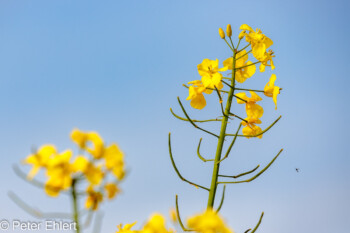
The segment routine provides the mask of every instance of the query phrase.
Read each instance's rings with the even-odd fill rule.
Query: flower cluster
[[[86,201],[84,206],[88,209],[97,210],[99,205],[104,198],[113,199],[120,190],[118,186],[119,182],[123,180],[125,174],[124,161],[124,154],[116,144],[112,144],[108,146],[105,145],[102,138],[95,132],[84,132],[74,128],[71,134],[72,141],[76,143],[80,149],[80,153],[74,159],[72,150],[66,150],[59,153],[54,145],[47,144],[40,147],[38,151],[28,156],[23,162],[33,166],[28,175],[28,179],[33,179],[40,169],[44,169],[47,179],[45,186],[45,192],[52,197],[57,197],[60,192],[69,190],[76,187],[81,189],[80,184],[85,187]],[[76,191],[80,193],[83,191]]]
[[[191,231],[202,233],[234,233],[226,224],[220,215],[216,211],[209,209],[204,212],[193,216],[188,219],[187,224]],[[165,218],[160,214],[154,214],[144,225],[141,230],[134,230],[130,229],[137,223],[127,224],[123,226],[119,224],[118,228],[118,232],[117,230],[116,233],[174,233],[175,231],[171,229],[167,229],[166,224]]]
[[[261,119],[264,109],[256,103],[262,99],[255,91],[248,89],[236,88],[236,82],[243,83],[255,74],[256,70],[255,64],[260,63],[259,71],[264,72],[266,66],[270,66],[272,70],[276,69],[273,63],[274,53],[272,50],[268,50],[273,43],[271,39],[264,35],[260,29],[253,30],[250,26],[243,24],[240,28],[241,31],[238,36],[239,41],[236,49],[231,41],[232,31],[230,24],[229,24],[225,33],[220,27],[219,32],[220,37],[225,40],[232,51],[234,55],[223,61],[223,67],[219,69],[219,60],[204,59],[197,67],[201,79],[189,82],[189,94],[187,98],[190,102],[191,106],[196,109],[203,109],[206,105],[204,94],[211,94],[215,90],[219,95],[220,99],[220,103],[222,102],[220,93],[230,93],[224,90],[224,83],[229,88],[234,90],[242,90],[250,92],[251,97],[247,97],[245,92],[235,94],[238,104],[245,104],[247,116],[242,122],[244,135],[249,136],[256,135],[262,132],[261,128],[255,124],[261,124]],[[280,88],[274,85],[276,79],[276,75],[272,74],[269,81],[261,92],[266,96],[272,97],[275,104],[277,110],[277,96],[280,92]],[[248,44],[242,49],[238,51],[238,47],[243,37]],[[249,54],[252,53],[253,57],[258,61],[255,62],[249,61]],[[223,80],[233,81],[233,87]],[[229,71],[230,77],[225,77],[225,71]],[[230,37],[231,46],[224,36]],[[251,45],[251,50],[247,51],[245,50]],[[262,133],[259,137],[261,139]]]

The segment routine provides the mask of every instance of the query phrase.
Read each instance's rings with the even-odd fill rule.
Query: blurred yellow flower
[[[103,201],[103,197],[102,193],[94,190],[92,186],[89,186],[86,191],[88,195],[88,196],[85,203],[85,207],[88,209],[92,209],[94,211],[98,209],[99,204]]]
[[[115,177],[121,180],[123,179],[125,174],[124,163],[124,155],[122,151],[120,149],[117,144],[111,144],[110,146],[106,148],[105,153],[105,157],[104,155],[106,169],[112,171]]]
[[[176,223],[178,220],[177,214],[175,208],[171,208],[169,212],[170,218],[172,221],[172,222]]]
[[[77,156],[75,160],[72,165],[74,171],[83,173],[91,185],[99,185],[101,182],[104,176],[104,174],[101,168],[101,166],[97,166],[95,165],[86,158],[83,156]]]
[[[256,70],[256,66],[254,65],[250,65],[253,63],[250,61],[247,62],[248,58],[248,54],[247,54],[246,50],[244,50],[236,54],[236,58],[237,56],[238,60],[236,60],[235,68],[244,67],[242,66],[247,66],[247,67],[240,69],[236,70],[235,76],[235,80],[240,83],[242,83],[246,81],[246,79],[247,79],[254,75],[254,74]],[[224,67],[227,67],[228,70],[232,70],[233,66],[233,57],[230,57],[223,62]]]
[[[125,224],[124,226],[121,224],[116,227],[118,227],[118,231],[115,232],[117,233],[135,233],[140,231],[132,230],[130,229],[137,223],[135,222],[131,224]]]
[[[141,231],[143,232],[141,233],[170,233],[174,232],[170,229],[168,230],[166,227],[165,218],[160,214],[154,214],[154,216],[153,214],[147,223],[146,223]]]
[[[32,168],[28,175],[28,179],[31,179],[36,175],[40,168],[46,167],[48,162],[51,157],[52,156],[57,153],[55,146],[51,145],[42,145],[44,146],[40,147],[38,151],[34,154],[29,155],[23,162],[26,164],[31,164],[32,166]]]
[[[188,218],[187,224],[188,222],[188,227],[192,229],[197,232],[204,233],[233,233],[233,231],[227,227],[225,223],[221,217],[219,216],[217,212],[211,209],[208,209],[203,213],[194,216],[189,219]]]
[[[112,183],[109,183],[105,185],[105,189],[107,194],[107,198],[109,199],[113,199],[117,193],[121,192],[120,191],[116,184]]]
[[[277,109],[277,96],[280,92],[280,87],[274,85],[274,84],[276,80],[276,75],[274,74],[272,74],[269,81],[265,86],[264,90],[264,94],[269,97],[272,97],[275,104],[275,109]]]
[[[102,139],[97,132],[85,132],[81,131],[78,129],[74,129],[71,134],[71,138],[80,148],[85,150],[89,152],[95,159],[99,159],[103,157],[104,151],[104,144]],[[92,144],[89,148],[88,144],[90,143]]]
[[[45,190],[47,194],[54,197],[58,195],[61,190],[66,190],[71,187],[72,179],[71,175],[73,171],[74,172],[73,168],[70,162],[70,160],[72,156],[72,151],[68,150],[67,150],[63,152],[64,153],[54,155],[48,162],[47,166],[47,170],[46,173],[49,178],[45,185]]]

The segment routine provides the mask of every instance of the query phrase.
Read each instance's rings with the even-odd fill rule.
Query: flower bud
[[[222,28],[219,28],[219,34],[222,39],[226,38],[225,37],[225,34]]]
[[[231,37],[232,35],[232,31],[231,26],[229,23],[227,26],[226,33],[228,37]]]
[[[241,31],[238,37],[240,39],[242,39],[245,35],[245,31]]]

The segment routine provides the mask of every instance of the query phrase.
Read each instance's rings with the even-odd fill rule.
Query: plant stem
[[[235,58],[236,54],[234,50],[233,52],[233,63],[232,72],[231,87],[229,92],[227,101],[224,115],[221,122],[221,127],[220,134],[218,139],[218,143],[215,157],[213,167],[213,171],[211,183],[208,200],[207,207],[209,209],[213,209],[217,187],[217,183],[219,171],[220,164],[219,162],[221,158],[222,151],[225,139],[226,133],[226,129],[231,106],[234,93],[235,81]]]
[[[80,233],[79,216],[78,207],[78,203],[76,189],[76,184],[77,180],[75,179],[73,179],[72,182],[72,192],[71,192],[73,204],[73,215],[74,221],[76,224],[76,233]]]

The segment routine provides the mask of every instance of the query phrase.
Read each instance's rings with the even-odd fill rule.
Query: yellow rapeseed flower
[[[254,124],[250,124],[243,128],[242,133],[243,131],[243,135],[250,136],[256,135],[262,132],[261,128],[258,126]],[[257,137],[261,139],[263,135],[262,134]],[[246,137],[249,138],[251,137]]]
[[[275,104],[275,109],[277,109],[277,96],[280,92],[280,87],[274,85],[274,84],[276,80],[276,75],[274,74],[272,74],[269,81],[265,86],[264,90],[264,94],[269,97],[272,97]]]
[[[193,108],[199,109],[203,109],[206,105],[206,101],[204,96],[203,93],[207,93],[208,94],[212,92],[212,90],[207,90],[204,86],[200,80],[196,80],[188,83],[189,85],[190,83],[189,90],[189,95],[186,100],[191,100],[191,102],[190,103]]]
[[[237,68],[245,66],[247,67],[240,69],[236,70],[235,76],[235,80],[240,83],[242,83],[246,81],[246,79],[247,79],[254,75],[254,74],[256,70],[256,66],[251,64],[253,63],[250,61],[247,62],[248,58],[248,54],[247,54],[246,50],[244,50],[236,54],[236,56],[238,59],[236,62],[235,67]],[[224,67],[227,67],[228,70],[232,70],[233,66],[233,57],[230,57],[223,62]],[[250,66],[247,66],[247,65],[251,65]]]
[[[270,66],[272,71],[273,70],[275,69],[275,66],[274,66],[272,58],[276,56],[272,55],[275,53],[271,50],[267,51],[269,52],[265,52],[264,58],[261,61],[260,68],[259,66],[260,72],[264,72],[266,66]],[[270,61],[270,64],[267,63]]]
[[[242,121],[242,125],[245,126],[242,131],[243,133],[243,135],[250,136],[255,135],[261,132],[261,128],[260,127],[255,125],[256,124],[261,124],[261,120],[258,118],[247,117],[246,119],[245,117],[245,121]],[[263,135],[260,135],[257,137],[261,139]]]
[[[226,71],[228,67],[219,68],[219,63],[218,59],[214,60],[206,59],[204,59],[201,64],[200,63],[197,67],[199,73],[202,77],[201,81],[203,82],[204,87],[208,88],[215,89],[215,87],[219,90],[223,88],[223,85],[221,81],[222,79],[222,74],[218,72]]]
[[[262,107],[255,103],[262,100],[262,98],[258,96],[255,92],[251,91],[250,90],[251,97],[247,97],[246,93],[242,92],[235,95],[240,98],[237,98],[237,103],[240,104],[246,104],[246,112],[248,117],[251,118],[255,118],[257,119],[262,117],[264,111]],[[242,101],[245,100],[246,102]]]
[[[225,222],[223,220],[216,211],[215,211],[211,209],[205,211],[205,212],[198,215],[196,215],[192,217],[187,221],[188,225],[188,227],[192,229],[197,232],[204,233],[233,233],[233,232],[230,228],[226,226]]]
[[[255,58],[260,61],[264,60],[266,50],[273,44],[273,41],[262,33],[260,29],[256,29],[256,31],[254,31],[251,27],[246,24],[242,24],[240,28],[242,31],[240,35],[241,37],[245,36],[247,42],[251,44],[252,48],[252,52]]]

